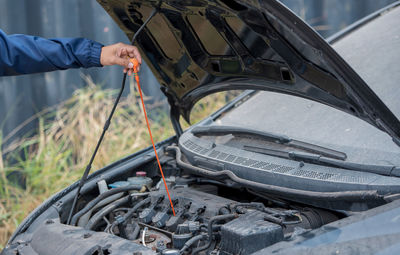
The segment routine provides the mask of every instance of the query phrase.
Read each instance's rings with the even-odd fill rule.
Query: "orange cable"
[[[144,102],[142,93],[140,85],[138,72],[137,68],[139,65],[138,61],[134,58],[129,60],[133,64],[134,74],[134,75],[137,85],[140,95],[142,105],[145,118],[149,134],[152,144],[155,154],[159,168],[166,190],[169,200],[172,210],[174,216],[175,216],[175,212],[173,204],[170,195],[165,178],[163,172],[159,159],[154,142],[147,115]]]

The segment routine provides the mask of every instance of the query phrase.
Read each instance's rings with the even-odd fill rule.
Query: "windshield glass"
[[[239,126],[286,135],[297,139],[331,147],[338,150],[346,152],[349,161],[364,163],[400,165],[400,148],[392,142],[390,136],[365,122],[348,114],[322,104],[312,101],[292,96],[268,92],[259,92],[249,100],[218,120],[218,124]],[[338,41],[334,47],[341,55],[358,73],[399,119],[400,117],[400,91],[397,84],[400,79],[400,70],[397,62],[400,51],[400,20],[396,17],[400,16],[400,8],[397,8],[372,21]]]
[[[347,35],[333,45],[334,49],[338,52],[363,79],[368,85],[381,99],[398,118],[400,118],[400,103],[399,99],[400,95],[399,83],[400,79],[400,67],[399,63],[400,49],[400,6],[385,13],[380,17],[375,19],[353,32]]]

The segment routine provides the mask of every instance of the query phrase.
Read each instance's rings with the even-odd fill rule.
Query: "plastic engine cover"
[[[241,216],[240,217],[225,224],[221,228],[221,254],[226,255],[236,254],[245,255],[250,254],[284,239],[283,231],[281,226],[264,220],[265,213],[257,211],[253,211]]]

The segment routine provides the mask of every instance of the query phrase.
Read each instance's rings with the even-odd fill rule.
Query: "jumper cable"
[[[139,63],[137,59],[131,57],[130,61],[133,65],[133,73],[137,86],[140,95],[142,107],[143,107],[143,111],[145,118],[149,135],[151,140],[152,145],[155,155],[159,168],[164,184],[169,200],[173,214],[175,217],[175,212],[173,204],[170,195],[164,175],[159,159],[155,145],[152,134],[146,111],[143,97],[139,79],[138,71]]]

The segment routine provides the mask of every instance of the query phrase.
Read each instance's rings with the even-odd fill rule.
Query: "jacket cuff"
[[[89,59],[88,64],[89,62],[90,67],[102,67],[101,63],[100,62],[101,50],[104,45],[94,41],[92,41],[90,45]]]

